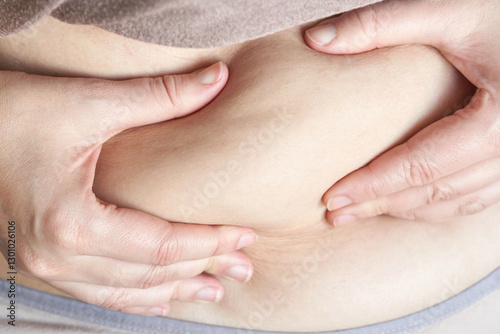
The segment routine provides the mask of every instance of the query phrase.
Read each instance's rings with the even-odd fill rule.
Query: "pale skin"
[[[500,60],[498,56],[500,52],[500,1],[437,1],[389,1],[357,10],[323,22],[305,34],[305,40],[312,49],[329,54],[352,54],[395,45],[414,43],[429,45],[436,48],[471,82],[478,88],[472,99],[452,115],[423,130],[404,144],[393,149],[338,182],[324,194],[323,201],[328,208],[327,219],[333,224],[342,225],[358,219],[384,214],[399,217],[436,222],[450,221],[459,216],[477,213],[500,201]],[[435,141],[435,132],[447,139]]]
[[[9,244],[15,245],[15,261],[9,271],[19,272],[48,283],[72,296],[88,302],[112,308],[118,303],[123,311],[141,314],[163,315],[168,312],[170,299],[216,301],[222,297],[222,286],[214,277],[200,274],[204,271],[216,275],[231,276],[230,267],[244,265],[251,269],[251,263],[245,255],[234,251],[255,242],[255,234],[250,228],[205,226],[189,226],[182,224],[172,224],[159,218],[135,210],[120,208],[97,199],[92,191],[95,166],[103,142],[125,129],[184,116],[198,109],[210,101],[222,89],[228,78],[227,68],[220,62],[204,71],[183,75],[140,79],[117,82],[97,79],[52,78],[5,71],[0,72],[1,126],[0,174],[1,200],[1,250],[5,258],[14,257],[7,252]],[[129,296],[125,301],[117,301],[117,296]],[[112,272],[106,276],[101,273],[113,268]],[[233,277],[244,281],[250,277]]]
[[[246,286],[224,280],[225,298],[215,305],[173,304],[170,316],[179,319],[238,327],[270,330],[315,331],[354,327],[390,319],[417,311],[458,292],[498,266],[498,207],[479,216],[436,227],[391,218],[371,219],[337,230],[326,224],[320,196],[332,183],[403,141],[428,124],[441,118],[448,108],[465,100],[474,93],[474,88],[434,51],[423,47],[404,47],[351,57],[335,57],[314,53],[301,43],[301,29],[293,29],[269,37],[244,44],[226,58],[231,74],[225,90],[208,106],[194,116],[123,133],[106,144],[98,164],[94,189],[99,196],[120,206],[135,207],[171,220],[207,224],[219,221],[254,227],[260,240],[245,251],[254,263],[254,276]],[[450,290],[446,287],[449,280],[461,282]],[[490,254],[478,261],[477,254]]]
[[[474,93],[474,88],[434,51],[420,47],[408,47],[351,57],[315,54],[302,43],[303,29],[294,29],[225,50],[197,50],[190,57],[183,50],[171,51],[108,35],[90,28],[61,27],[59,32],[55,24],[51,27],[62,40],[85,31],[97,41],[106,36],[105,47],[94,49],[84,44],[55,51],[43,49],[44,34],[39,35],[38,57],[26,58],[14,65],[43,72],[52,70],[67,75],[78,73],[102,77],[124,77],[147,73],[170,71],[179,72],[216,58],[228,63],[231,77],[221,97],[193,116],[124,133],[105,146],[100,160],[94,189],[102,198],[120,205],[140,209],[171,220],[207,224],[226,221],[253,227],[260,235],[259,242],[245,250],[254,265],[254,277],[247,285],[222,279],[225,290],[224,300],[216,304],[173,303],[170,317],[238,327],[272,330],[315,331],[354,327],[391,319],[420,310],[458,293],[485,276],[499,265],[498,227],[499,207],[494,207],[476,216],[459,219],[452,224],[431,225],[386,217],[370,218],[340,229],[332,229],[325,221],[321,195],[331,184],[407,138]],[[90,61],[97,55],[96,67],[77,62],[68,65],[57,58],[91,48],[81,58]],[[219,193],[207,186],[225,172],[231,177]],[[208,205],[194,201],[199,191],[209,199]],[[120,52],[122,44],[137,53]],[[239,161],[239,169],[229,163]]]

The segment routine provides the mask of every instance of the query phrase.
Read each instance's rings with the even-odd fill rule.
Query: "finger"
[[[337,226],[342,224],[338,222],[345,219],[341,217],[348,215],[356,217],[356,219],[372,217],[383,214],[390,214],[410,210],[429,204],[433,204],[439,202],[452,200],[477,191],[484,188],[500,179],[500,157],[496,157],[485,161],[480,162],[470,167],[446,177],[440,179],[430,184],[418,187],[413,187],[373,200],[347,206],[333,212],[327,213],[327,220],[331,223]]]
[[[134,314],[149,316],[155,316],[166,317],[169,312],[170,312],[171,308],[171,307],[170,303],[165,303],[160,305],[152,307],[132,307],[121,310],[121,312],[127,313]]]
[[[87,220],[89,223],[79,227],[80,229],[73,240],[69,240],[68,249],[77,249],[80,255],[90,255],[113,258],[121,261],[157,265],[168,265],[183,261],[205,259],[217,255],[225,254],[250,245],[256,241],[257,236],[253,230],[245,227],[229,226],[219,226],[173,223],[169,223],[151,215],[134,210],[103,203],[101,210],[91,211]]]
[[[170,311],[171,307],[170,303],[165,303],[160,305],[152,307],[130,307],[122,310],[120,311],[126,313],[135,314],[149,316],[156,316],[165,317]]]
[[[238,281],[245,283],[251,279],[253,275],[253,266],[250,260],[247,255],[241,252],[237,251],[226,255],[220,255],[213,258],[212,257],[213,261],[209,261],[209,265],[204,271],[207,273],[217,276],[219,276]]]
[[[431,222],[442,222],[450,220],[450,217],[454,218],[460,216],[472,215],[480,212],[492,205],[500,202],[500,181],[492,184],[478,191],[450,201],[445,201],[433,204],[434,205],[426,205],[416,209],[395,213],[394,216],[406,219],[413,219]]]
[[[322,22],[305,32],[305,41],[310,47],[321,52],[333,54],[345,54],[358,53],[384,47],[405,44],[425,44],[439,47],[447,35],[452,35],[457,38],[463,37],[467,31],[466,24],[474,21],[471,10],[467,13],[456,4],[451,3],[445,4],[434,1],[385,1],[380,3],[361,8],[345,13],[340,16]],[[447,30],[456,25],[452,23],[463,20],[458,29],[454,29],[452,34],[447,34]]]
[[[476,94],[468,106],[452,115],[444,118],[429,126],[404,143],[378,157],[366,166],[348,175],[338,182],[324,194],[323,201],[330,212],[348,205],[386,196],[404,189],[429,184],[443,177],[463,169],[487,158],[496,156],[495,133],[494,124],[491,120],[491,108],[486,98],[479,102],[484,94]]]
[[[236,251],[231,253],[201,260],[181,262],[166,266],[150,265],[131,263],[108,258],[89,256],[78,256],[72,260],[72,266],[67,265],[65,271],[58,270],[54,277],[48,276],[44,278],[56,281],[68,281],[93,284],[119,288],[135,288],[144,289],[160,285],[169,282],[192,278],[204,272],[214,275],[230,278],[243,282],[247,282],[253,274],[253,268],[250,260],[245,254]],[[84,270],[75,272],[75,268],[83,268]]]
[[[220,282],[216,279],[208,275],[203,274],[191,279],[167,283],[157,286],[145,289],[119,288],[83,283],[56,281],[50,281],[49,284],[57,288],[82,301],[110,309],[115,310],[130,310],[130,308],[150,308],[168,303],[171,300],[209,302],[217,302],[221,300],[223,296],[223,288]]]
[[[116,134],[126,129],[164,121],[184,116],[201,108],[212,100],[222,89],[228,78],[227,66],[219,62],[207,68],[186,75],[169,75],[153,78],[144,78],[120,81],[114,81],[95,80],[91,82],[83,80],[87,98],[82,102],[95,101],[83,111],[79,110],[78,115],[74,115],[79,127],[85,129],[84,136],[89,142],[85,146],[92,146],[92,144],[102,143]]]

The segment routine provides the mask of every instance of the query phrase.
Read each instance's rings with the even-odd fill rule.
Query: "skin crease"
[[[171,317],[241,327],[274,330],[315,331],[354,327],[387,320],[417,311],[458,293],[486,275],[498,266],[500,249],[494,231],[499,208],[494,207],[478,215],[459,219],[452,224],[435,225],[383,217],[369,219],[336,229],[326,224],[320,195],[334,182],[441,116],[444,110],[466,98],[474,90],[433,50],[414,46],[383,50],[367,55],[347,57],[336,57],[314,53],[303,44],[300,28],[224,50],[195,51],[207,59],[220,56],[229,66],[230,80],[221,95],[199,113],[173,122],[126,132],[109,143],[102,152],[94,190],[104,199],[150,212],[169,219],[185,221],[187,216],[193,223],[223,223],[252,225],[260,235],[259,243],[246,250],[255,267],[254,278],[246,285],[224,280],[225,299],[216,305],[173,303]],[[202,190],[219,171],[227,171],[230,160],[240,161],[240,173],[205,207],[186,216],[179,208],[184,205],[195,207],[193,193]],[[146,61],[144,67],[111,69],[106,74],[105,67],[73,64],[75,74],[123,77],[155,72]],[[238,146],[258,138],[263,129],[274,131],[274,138],[253,155],[248,148],[241,155]],[[178,65],[180,71],[197,64],[184,54]],[[52,67],[63,76],[72,71],[58,62]],[[33,60],[24,60],[35,68],[39,65]],[[152,55],[159,49],[155,46],[150,46]]]

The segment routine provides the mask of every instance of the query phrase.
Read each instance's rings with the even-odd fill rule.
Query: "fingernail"
[[[222,62],[216,62],[218,63],[214,64],[198,73],[197,77],[200,83],[209,85],[219,81],[222,75]]]
[[[220,289],[213,287],[206,287],[197,292],[195,298],[197,301],[208,302],[218,302],[221,300],[222,294]]]
[[[355,216],[351,215],[342,215],[334,218],[333,223],[334,226],[336,227],[344,225],[354,221],[357,219]]]
[[[328,200],[327,205],[327,210],[329,211],[333,211],[348,205],[352,203],[352,200],[349,198],[345,196],[336,196],[338,197],[331,198]]]
[[[331,24],[324,24],[326,25],[322,25],[315,27],[314,27],[306,31],[306,34],[309,38],[311,40],[317,44],[321,45],[325,45],[330,43],[336,36],[336,28]]]
[[[148,315],[159,316],[165,317],[167,314],[167,310],[163,308],[159,307],[154,307],[147,311],[147,313]]]
[[[241,237],[236,247],[236,249],[240,249],[248,246],[252,244],[258,240],[258,238],[257,234],[252,232],[253,233],[247,233],[241,236]]]
[[[225,276],[245,283],[249,281],[252,275],[252,271],[249,267],[242,265],[235,265],[228,270],[226,271]]]

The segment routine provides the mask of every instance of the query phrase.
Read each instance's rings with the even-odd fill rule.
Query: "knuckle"
[[[153,93],[162,109],[167,110],[172,109],[177,110],[182,107],[183,102],[181,96],[182,76],[167,75],[169,76],[165,76],[151,79],[151,88]]]
[[[382,184],[381,180],[377,175],[373,169],[372,165],[368,164],[366,167],[366,171],[370,174],[369,178],[370,182],[365,182],[363,187],[364,193],[371,197],[372,198],[379,198],[385,195],[382,190]]]
[[[48,279],[54,276],[54,266],[50,264],[47,260],[35,255],[28,255],[24,252],[18,255],[17,261],[19,262],[19,267],[22,268],[22,272],[28,276],[37,278],[42,279]]]
[[[151,266],[146,272],[141,279],[139,279],[138,287],[144,289],[150,288],[172,280],[173,278],[173,274],[171,270],[167,267],[163,266]]]
[[[178,262],[181,259],[183,246],[183,241],[175,237],[175,235],[169,229],[162,238],[161,237],[158,245],[154,254],[153,264],[163,266]]]
[[[361,9],[363,10],[354,11],[354,15],[355,15],[361,27],[363,32],[368,38],[372,38],[376,36],[378,31],[378,26],[377,13],[373,6],[371,5]]]
[[[50,242],[60,251],[72,253],[82,253],[83,241],[84,237],[79,224],[75,222],[71,215],[61,210],[57,210],[59,211],[53,212],[46,217],[47,226],[47,230]]]
[[[424,158],[418,155],[411,155],[407,161],[403,162],[405,164],[404,168],[405,178],[407,184],[412,187],[424,185],[430,183],[434,178],[436,174],[436,169],[431,162]]]
[[[361,28],[365,37],[365,39],[371,43],[373,47],[383,47],[379,41],[380,37],[390,25],[395,7],[386,3],[384,4],[378,4],[370,5],[355,11],[353,13]]]
[[[455,196],[455,190],[448,184],[446,184],[441,182],[439,183],[435,183],[430,185],[429,188],[429,192],[426,203],[429,204],[441,201],[448,201],[454,198]]]
[[[213,250],[209,256],[213,256],[225,253],[227,247],[224,247],[224,245],[229,245],[230,243],[229,239],[223,236],[215,240],[214,241],[213,246]],[[235,249],[237,245],[236,244],[233,248]]]
[[[207,232],[207,238],[205,238],[203,247],[206,252],[204,252],[204,258],[208,258],[214,256],[224,254],[236,250],[239,242],[243,234],[237,233],[236,235],[234,232],[233,227],[227,226],[208,226],[210,233]]]
[[[478,198],[473,198],[460,202],[458,206],[457,213],[464,216],[466,215],[470,215],[483,211],[486,207],[485,203],[480,199]]]
[[[113,310],[121,310],[131,306],[131,300],[132,298],[130,290],[123,288],[105,288],[104,290],[97,294],[97,299],[96,304],[102,307]]]
[[[236,249],[239,239],[236,239],[234,244],[232,238],[227,235],[223,233],[222,234],[220,228],[217,233],[215,238],[210,238],[209,241],[210,248],[210,252],[208,252],[207,257],[210,257],[221,254],[226,253],[230,246],[230,250]]]
[[[377,185],[377,184],[376,180],[374,180],[370,182],[366,182],[363,187],[363,189],[364,193],[371,197],[369,198],[378,198],[383,195],[382,194]]]

